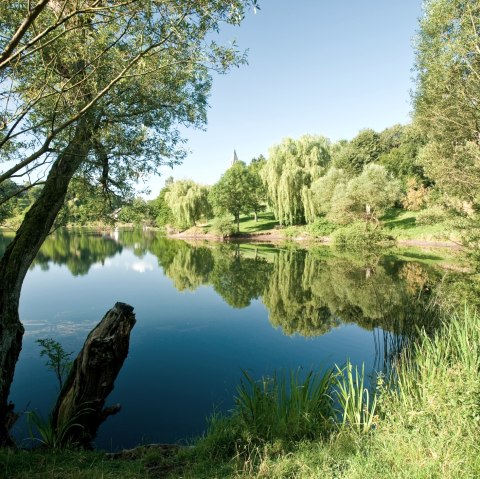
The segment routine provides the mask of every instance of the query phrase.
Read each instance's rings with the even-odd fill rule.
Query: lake
[[[54,374],[46,368],[36,339],[52,338],[60,342],[66,351],[78,353],[88,333],[117,301],[129,303],[135,308],[137,322],[131,334],[130,351],[107,403],[122,403],[122,411],[102,424],[96,443],[97,447],[111,450],[152,442],[188,442],[205,431],[207,417],[214,411],[226,412],[233,407],[236,389],[244,369],[256,378],[284,369],[316,370],[344,364],[347,359],[366,368],[370,373],[383,370],[408,330],[424,322],[427,327],[436,327],[423,312],[432,301],[441,306],[462,303],[468,277],[437,251],[394,250],[356,254],[319,246],[308,250],[290,245],[279,247],[267,244],[194,244],[166,238],[154,232],[126,231],[99,233],[57,231],[47,239],[25,279],[21,297],[20,316],[26,328],[21,356],[17,365],[11,396],[17,411],[37,410],[46,417],[56,398],[58,387]],[[15,427],[15,435],[20,442],[29,436],[26,421],[22,418]],[[4,234],[0,239],[0,248],[4,248],[10,237]]]

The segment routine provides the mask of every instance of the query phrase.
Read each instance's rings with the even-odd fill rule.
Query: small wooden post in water
[[[53,425],[57,432],[65,432],[65,439],[76,443],[82,447],[91,448],[91,444],[101,423],[110,415],[116,414],[122,407],[118,404],[104,408],[106,398],[113,389],[115,380],[121,368],[128,353],[130,333],[136,321],[132,306],[118,302],[105,315],[101,321],[89,334],[82,349],[75,360],[68,377],[60,393],[53,411]]]

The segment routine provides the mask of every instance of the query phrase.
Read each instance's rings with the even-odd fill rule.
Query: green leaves
[[[227,212],[233,215],[237,224],[237,232],[239,232],[239,217],[241,213],[249,213],[256,208],[258,208],[258,188],[260,188],[257,176],[247,168],[243,162],[237,161],[225,172],[217,183],[213,186],[209,197],[215,210],[219,213]]]
[[[261,173],[263,181],[266,187],[268,201],[280,223],[286,225],[298,224],[304,222],[306,218],[311,216],[311,209],[308,204],[310,197],[304,188],[309,188],[312,182],[323,174],[330,161],[330,141],[324,137],[306,135],[297,140],[285,139],[281,144],[271,148],[267,162]]]
[[[417,88],[414,95],[415,121],[431,142],[422,152],[420,160],[429,175],[447,195],[453,195],[463,200],[479,202],[480,190],[478,179],[480,172],[479,122],[480,118],[480,107],[478,103],[478,93],[480,89],[480,38],[478,34],[480,21],[480,3],[475,0],[431,0],[425,3],[425,11],[416,43]],[[476,184],[472,183],[473,178],[477,178]]]
[[[195,225],[202,216],[207,217],[211,215],[211,207],[208,200],[209,196],[209,187],[198,184],[191,180],[179,180],[170,185],[164,195],[165,201],[173,214],[177,226],[181,228],[187,228]]]
[[[0,78],[1,120],[5,123],[0,140],[0,153],[17,163],[2,178],[16,173],[28,165],[30,174],[45,164],[47,154],[53,157],[65,148],[76,122],[87,114],[92,135],[90,153],[82,165],[80,174],[91,183],[101,182],[104,191],[120,195],[143,174],[156,172],[161,164],[177,165],[186,156],[178,125],[200,127],[206,123],[207,100],[211,84],[211,70],[226,73],[232,67],[246,62],[245,54],[234,45],[224,45],[211,41],[211,32],[217,32],[224,23],[238,25],[250,7],[257,7],[256,2],[248,0],[179,2],[175,0],[145,0],[94,2],[79,0],[59,10],[55,2],[42,2],[42,9],[32,18],[28,1],[22,0],[18,2],[3,2],[0,8],[2,33],[0,40],[0,54],[13,55],[16,62],[10,62]],[[18,26],[28,20],[26,28],[18,38]],[[11,39],[16,39],[14,48],[10,48]]]
[[[37,339],[36,341],[42,348],[40,354],[41,357],[47,356],[47,360],[46,364],[47,368],[54,372],[58,381],[60,390],[62,389],[64,380],[70,370],[72,364],[70,360],[72,352],[67,353],[63,348],[60,343],[51,338]]]

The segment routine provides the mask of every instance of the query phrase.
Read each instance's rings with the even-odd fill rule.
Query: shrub
[[[299,236],[300,230],[298,227],[294,226],[289,226],[284,228],[283,227],[282,232],[283,236],[288,239],[292,239],[298,236]]]
[[[419,212],[416,218],[416,223],[419,225],[431,225],[436,224],[442,222],[446,219],[446,212],[442,208],[433,206],[433,207],[423,210]]]
[[[333,244],[337,246],[355,249],[362,249],[374,246],[390,246],[395,241],[392,237],[388,235],[379,228],[374,229],[370,227],[365,223],[353,223],[350,225],[338,229],[332,234]]]
[[[223,237],[229,237],[233,235],[235,231],[235,228],[230,218],[226,217],[215,217],[211,224],[210,232],[218,234]]]
[[[427,201],[428,196],[430,189],[419,183],[417,179],[412,178],[407,181],[407,191],[405,196],[402,202],[403,207],[407,210],[413,211],[417,211],[424,207]]]
[[[330,235],[337,227],[337,226],[323,217],[319,217],[314,222],[307,225],[306,230],[311,236],[317,237],[321,237]]]

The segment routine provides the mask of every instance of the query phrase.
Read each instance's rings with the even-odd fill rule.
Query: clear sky
[[[206,131],[185,130],[190,152],[183,164],[172,169],[165,167],[161,177],[150,180],[151,197],[155,197],[169,175],[177,179],[189,178],[204,184],[214,184],[228,167],[235,147],[239,159],[246,162],[261,154],[268,156],[268,149],[288,137],[297,138],[304,134],[321,134],[334,141],[342,138],[351,139],[363,128],[372,128],[378,131],[398,123],[407,123],[410,119],[414,55],[413,42],[421,12],[422,0],[260,0],[261,10],[255,15],[251,11],[240,27],[228,28],[222,37],[236,40],[242,49],[248,49],[248,65],[232,70],[228,75],[214,76]]]

